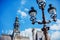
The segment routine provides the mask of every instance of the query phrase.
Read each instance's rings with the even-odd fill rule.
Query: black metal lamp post
[[[53,4],[49,4],[48,13],[49,11],[50,17],[53,19],[51,20],[46,21],[44,13],[44,9],[46,5],[46,1],[44,0],[36,0],[39,7],[40,10],[41,8],[42,12],[42,20],[43,18],[42,22],[36,21],[36,17],[37,11],[33,8],[35,7],[31,7],[31,11],[30,9],[29,14],[31,16],[30,20],[32,21],[32,24],[38,23],[39,24],[43,24],[43,26],[42,31],[43,31],[45,36],[45,40],[48,40],[46,35],[48,30],[49,30],[49,27],[46,27],[46,24],[48,24],[52,21],[56,22],[56,8],[51,5]]]

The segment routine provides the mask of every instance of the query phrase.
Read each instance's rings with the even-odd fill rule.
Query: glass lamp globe
[[[51,4],[50,3],[48,10],[49,14],[56,14],[56,8],[51,6],[53,5]]]

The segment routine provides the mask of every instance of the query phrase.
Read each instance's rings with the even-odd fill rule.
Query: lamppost
[[[44,13],[44,9],[46,5],[46,1],[44,0],[36,0],[39,7],[40,10],[41,8],[42,12],[42,22],[36,21],[36,19],[37,11],[33,8],[35,7],[31,7],[31,10],[29,11],[30,19],[32,22],[32,24],[38,23],[39,24],[43,24],[43,26],[42,31],[43,31],[45,36],[45,40],[49,40],[47,38],[47,33],[49,32],[47,32],[49,29],[49,27],[46,27],[46,24],[52,23],[50,22],[52,21],[56,22],[56,8],[51,5],[53,4],[49,4],[48,13],[49,13],[51,18],[53,19],[51,20],[46,21]]]

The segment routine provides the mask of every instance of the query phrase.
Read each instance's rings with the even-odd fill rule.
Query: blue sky
[[[35,25],[32,25],[31,22],[29,18],[31,17],[30,17],[28,12],[30,9],[31,6],[33,6],[37,10],[37,15],[36,15],[37,20],[42,20],[41,10],[38,7],[37,3],[36,3],[36,0],[0,0],[0,4],[2,5],[0,6],[0,35],[2,33],[2,31],[4,31],[4,33],[7,33],[7,30],[13,30],[13,28],[14,26],[13,25],[14,24],[15,18],[17,16],[19,17],[19,21],[20,21],[19,23],[20,23],[20,31],[24,31],[25,29],[28,29],[28,28],[42,28],[43,26],[36,23]],[[47,26],[53,26],[53,28],[57,25],[58,26],[59,25],[60,26],[60,23],[59,23],[60,22],[60,16],[59,13],[60,13],[60,0],[46,0],[45,15],[47,20],[51,19],[48,12],[47,12],[47,10],[49,6],[48,6],[49,4],[53,4],[54,7],[56,7],[57,10],[57,19],[58,19],[57,23],[53,22]],[[52,33],[53,32],[53,30],[50,30],[49,33]],[[59,28],[56,27],[56,28],[59,29],[59,30],[57,30],[58,32],[60,32],[60,29],[59,29],[60,27]],[[56,29],[54,30],[54,32],[56,32]],[[54,26],[54,25],[56,25]],[[55,23],[55,24],[54,23]]]

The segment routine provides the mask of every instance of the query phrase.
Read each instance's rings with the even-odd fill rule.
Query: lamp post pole
[[[45,38],[45,40],[51,40],[49,39],[48,38],[48,34],[47,36],[48,32],[47,33],[48,30],[45,24],[47,23],[45,19],[44,10],[43,4],[41,8],[42,12],[42,17],[43,21],[42,19],[43,26],[42,30],[44,34]]]

